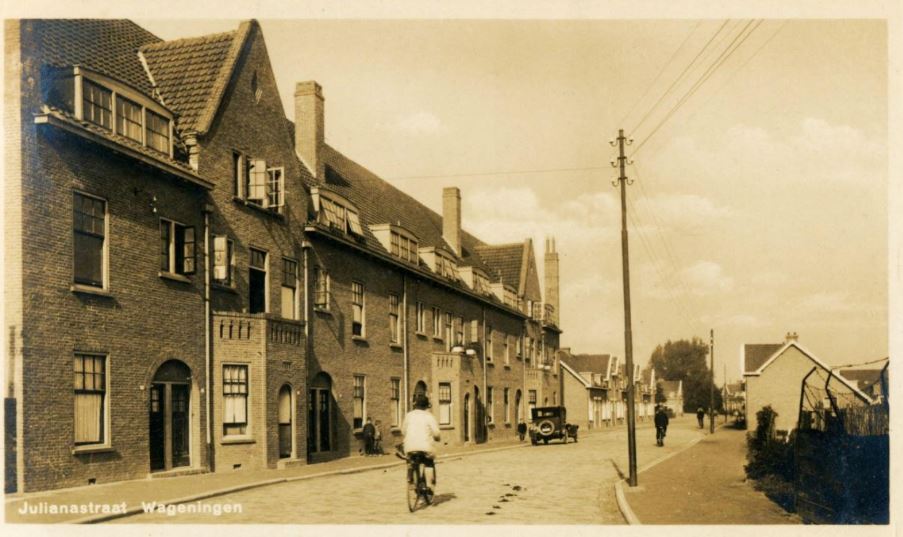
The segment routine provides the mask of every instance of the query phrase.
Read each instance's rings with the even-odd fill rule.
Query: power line
[[[666,115],[648,135],[640,142],[631,155],[631,157],[637,153],[658,131],[688,99],[692,97],[696,92],[743,43],[758,27],[764,21],[760,19],[746,35],[743,35],[753,22],[751,21],[743,28],[700,78],[676,104],[669,111]]]
[[[664,92],[659,97],[653,105],[647,111],[641,119],[629,132],[633,133],[642,125],[668,94],[701,57],[711,44],[724,28],[728,24],[729,20],[725,20],[722,24],[710,38],[691,61]]]
[[[635,101],[633,105],[621,119],[617,125],[624,125],[626,120],[633,112],[643,99],[647,96],[654,86],[689,40],[701,23],[703,21],[698,21],[693,27],[676,50],[672,54],[670,58],[664,63],[656,76],[648,86],[641,96]]]
[[[453,174],[441,175],[406,176],[390,177],[386,177],[383,179],[390,180],[437,179],[463,177],[472,177],[498,175],[538,174],[549,173],[606,170],[611,169],[607,166],[590,166],[588,167],[558,168],[540,169],[514,170],[502,171],[480,172],[457,173]]]
[[[831,366],[832,370],[836,369],[854,367],[869,365],[884,362],[890,360],[886,356],[885,358],[864,362],[860,363]]]

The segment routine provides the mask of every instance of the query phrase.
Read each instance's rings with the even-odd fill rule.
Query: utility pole
[[[714,332],[712,328],[710,331],[710,400],[709,404],[710,420],[710,433],[714,434],[714,421],[715,423],[714,414]]]
[[[616,164],[614,159],[611,163],[613,167],[619,167],[619,176],[617,182],[613,182],[613,186],[620,186],[621,202],[621,221],[623,290],[624,296],[626,370],[628,383],[627,392],[628,397],[627,408],[629,473],[628,483],[631,488],[637,486],[637,469],[635,423],[635,390],[632,343],[629,272],[629,263],[626,194],[626,187],[633,182],[628,180],[625,169],[628,162],[624,149],[625,144],[630,145],[632,141],[625,138],[623,129],[619,129],[617,141],[619,152]],[[614,140],[611,145],[615,145]]]

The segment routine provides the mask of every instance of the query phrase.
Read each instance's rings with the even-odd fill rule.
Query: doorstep
[[[209,473],[206,468],[177,468],[166,471],[153,472],[147,475],[149,479],[179,477]]]

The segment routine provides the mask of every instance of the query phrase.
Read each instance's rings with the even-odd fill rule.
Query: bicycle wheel
[[[428,474],[426,465],[421,465],[421,477],[420,481],[422,486],[422,490],[421,494],[426,504],[431,505],[433,500],[434,492],[430,485],[432,480],[430,479],[434,476],[435,468],[430,468],[431,475]]]
[[[415,465],[412,471],[409,472],[410,477],[407,481],[407,502],[410,512],[415,512],[419,498],[420,477],[419,472],[420,465]]]

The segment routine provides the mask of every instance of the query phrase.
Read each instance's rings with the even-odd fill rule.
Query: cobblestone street
[[[231,522],[309,524],[424,523],[583,524],[623,524],[612,489],[619,470],[627,471],[626,429],[622,426],[615,429],[581,436],[578,443],[544,445],[448,459],[437,466],[438,482],[435,504],[412,514],[407,512],[403,467],[269,486],[207,500],[203,504],[241,504],[242,513],[168,515],[155,513],[119,519],[115,523],[226,523]],[[637,429],[638,464],[640,468],[681,448],[700,435],[688,418],[673,422],[665,448],[656,448],[653,430],[646,424]]]

